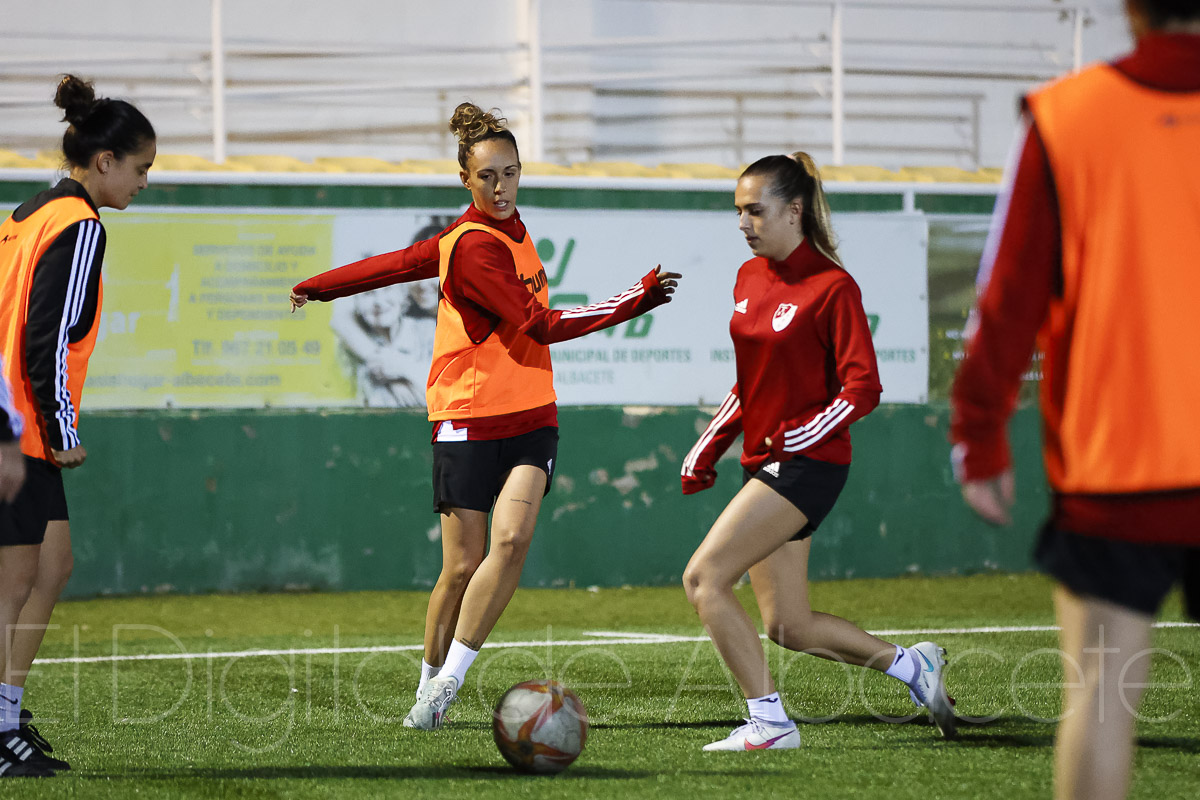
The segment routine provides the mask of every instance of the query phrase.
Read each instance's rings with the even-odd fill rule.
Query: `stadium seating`
[[[358,173],[403,173],[408,171],[399,164],[375,158],[357,157],[320,157],[313,160],[314,166],[331,168],[335,171]]]
[[[26,158],[12,151],[6,150],[0,150],[0,168],[42,168],[44,165],[33,159]]]
[[[937,166],[924,166],[920,167],[906,167],[901,170],[901,174],[906,176],[905,179],[917,182],[954,182],[963,183],[996,182],[991,176],[982,174],[982,171],[970,171],[955,167]]]
[[[649,167],[632,162],[601,161],[597,162],[583,162],[572,164],[572,168],[580,175],[599,177],[619,177],[623,178],[636,177],[645,177],[652,178],[671,177],[666,171],[656,167]]]
[[[884,168],[872,166],[834,166],[826,165],[821,168],[822,179],[829,181],[847,181],[870,182],[903,180],[898,174]]]
[[[154,167],[155,171],[215,171],[238,172],[383,174],[457,174],[460,168],[456,160],[449,159],[390,161],[365,157],[317,157],[311,163],[283,155],[233,155],[221,165],[198,155],[175,153],[158,153]],[[736,179],[744,166],[737,168],[705,163],[662,163],[656,166],[620,161],[577,162],[569,166],[547,162],[531,162],[523,163],[523,174],[527,176],[603,177],[616,178]],[[893,170],[871,165],[824,165],[821,169],[822,180],[834,182],[984,183],[1000,183],[1003,174],[1001,168],[989,167],[973,171],[951,166],[913,166]],[[62,154],[56,151],[40,151],[33,159],[10,150],[0,150],[0,169],[56,169],[62,166]]]
[[[740,170],[711,164],[699,163],[664,163],[659,165],[660,169],[670,172],[673,177],[679,177],[697,179],[735,179],[740,175]]]
[[[522,171],[523,175],[545,175],[570,176],[578,174],[572,168],[556,164],[545,162],[522,162]]]
[[[400,162],[399,166],[406,172],[417,174],[457,174],[460,170],[460,166],[456,160],[450,159],[438,159],[436,160],[408,160]]]
[[[254,171],[254,167],[249,165],[230,162],[223,164],[218,164],[202,157],[188,154],[164,153],[157,153],[152,170],[161,171]]]
[[[228,157],[227,163],[246,165],[257,171],[266,172],[347,172],[344,168],[307,162],[289,156],[269,155],[239,155]]]

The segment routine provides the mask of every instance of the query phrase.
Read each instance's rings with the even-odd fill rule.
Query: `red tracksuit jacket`
[[[741,464],[752,473],[771,461],[787,460],[799,455],[838,464],[851,463],[850,424],[876,408],[882,390],[869,326],[856,282],[843,268],[817,251],[806,239],[783,263],[757,257],[743,264],[737,277],[730,331],[736,353],[737,381],[710,424],[685,459],[682,472],[683,491],[688,494],[710,487],[715,479],[715,463],[740,431],[744,436]]]

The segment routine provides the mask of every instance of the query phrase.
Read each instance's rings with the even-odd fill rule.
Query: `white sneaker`
[[[916,670],[913,682],[910,686],[910,696],[915,704],[926,708],[944,738],[953,738],[957,732],[957,722],[954,710],[954,700],[947,694],[942,670],[945,665],[945,650],[932,642],[921,642],[908,649],[915,654]]]
[[[747,724],[737,728],[726,738],[704,746],[703,751],[745,751],[771,749],[794,749],[800,747],[801,738],[796,724],[791,721],[777,725],[758,720],[746,720]]]
[[[430,679],[421,691],[417,700],[403,721],[403,726],[423,730],[436,730],[443,725],[448,709],[457,699],[458,681],[453,677],[439,678],[435,677]]]

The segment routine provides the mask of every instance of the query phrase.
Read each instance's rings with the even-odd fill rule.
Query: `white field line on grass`
[[[132,661],[159,661],[197,659],[215,659],[306,655],[403,652],[423,650],[423,644],[386,646],[273,649],[161,653],[37,659],[35,665],[104,663]],[[708,641],[708,636],[684,636],[665,634],[603,631],[583,632],[590,639],[484,643],[484,648],[495,649],[591,646],[599,644],[641,645],[650,644],[689,643]],[[982,626],[984,627],[872,631],[875,636],[928,636],[962,634],[1027,633],[1054,632],[1060,629],[1056,626]],[[1187,628],[1200,627],[1200,623],[1174,622],[1156,622],[1154,628]]]

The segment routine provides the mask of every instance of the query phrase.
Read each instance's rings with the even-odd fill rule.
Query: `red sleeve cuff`
[[[658,268],[653,269],[642,278],[642,283],[643,287],[656,306],[670,301],[670,296],[666,293],[657,276]]]
[[[709,469],[698,469],[693,476],[681,476],[681,482],[682,494],[688,495],[709,489],[714,485],[717,474],[715,470]]]
[[[293,292],[297,294],[306,296],[311,300],[317,299],[320,292],[316,285],[316,278],[312,277],[298,284],[293,287]]]
[[[961,484],[969,481],[988,480],[997,476],[1012,467],[1011,452],[1007,438],[1001,434],[996,440],[989,442],[956,443],[952,449],[951,459],[955,480]]]

